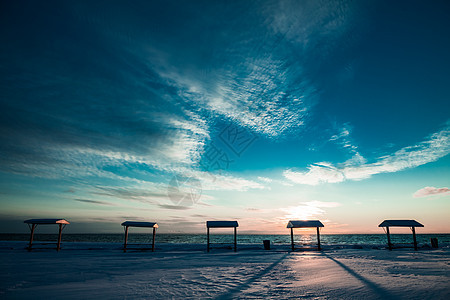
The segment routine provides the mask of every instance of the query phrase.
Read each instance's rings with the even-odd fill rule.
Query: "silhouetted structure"
[[[385,227],[387,236],[389,250],[392,250],[393,244],[391,243],[389,226],[390,227],[410,227],[412,231],[413,237],[414,249],[417,250],[417,244],[415,232],[415,227],[425,227],[422,224],[414,220],[385,220],[378,226],[381,227]]]
[[[70,224],[67,220],[63,219],[28,219],[30,220],[25,220],[24,223],[28,224],[28,228],[29,227],[31,232],[30,235],[30,239],[28,249],[30,251],[32,250],[32,246],[34,234],[35,228],[36,230],[37,225],[48,225],[55,224],[59,225],[59,231],[56,250],[59,251],[61,242],[62,232],[63,228],[67,225]]]
[[[140,227],[153,228],[152,246],[151,250],[154,251],[155,245],[156,229],[159,227],[157,223],[151,222],[140,222],[130,221],[126,221],[121,224],[121,225],[125,227],[125,231],[124,248],[124,252],[126,252],[127,248],[128,233],[129,227]],[[144,248],[139,248],[142,249],[146,249]]]
[[[293,229],[296,228],[312,228],[316,227],[317,233],[318,250],[320,251],[321,249],[320,240],[320,236],[319,227],[324,227],[324,225],[318,220],[290,220],[287,225],[287,228],[290,228],[291,234],[291,243],[292,251],[296,250],[295,249],[294,244],[294,238]]]
[[[238,251],[237,250],[237,227],[239,226],[237,221],[208,221],[206,222],[207,230],[207,252],[211,251],[210,250],[210,228],[234,228],[234,252]]]

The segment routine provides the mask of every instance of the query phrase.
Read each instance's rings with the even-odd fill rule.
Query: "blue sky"
[[[414,218],[425,224],[424,232],[450,232],[449,214],[450,142],[450,57],[450,5],[445,1],[359,1],[193,1],[138,1],[128,4],[117,1],[62,1],[5,1],[0,12],[0,106],[0,222],[3,232],[19,232],[27,230],[22,221],[27,218],[63,217],[72,222],[71,232],[121,232],[120,223],[125,220],[158,221],[161,232],[203,232],[205,220],[237,219],[246,232],[283,233],[288,219],[322,219],[328,233],[379,232],[377,226],[384,218]]]

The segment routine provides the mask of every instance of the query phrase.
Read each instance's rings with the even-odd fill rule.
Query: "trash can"
[[[264,248],[266,250],[270,250],[270,240],[263,240]]]
[[[431,238],[431,244],[432,248],[438,248],[438,239],[436,238]]]

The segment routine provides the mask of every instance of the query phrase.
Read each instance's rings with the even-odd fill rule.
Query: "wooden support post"
[[[291,228],[291,243],[292,251],[294,251],[294,241],[293,228]]]
[[[207,227],[207,252],[211,251],[210,250],[210,236],[209,227]]]
[[[237,252],[237,229],[238,228],[234,227],[234,252]]]
[[[417,249],[418,251],[416,238],[415,231],[415,227],[410,228],[412,229],[413,239],[414,244],[414,248],[417,252]]]
[[[36,224],[32,224],[30,238],[29,242],[28,251],[31,251],[32,250],[32,246],[34,233],[35,227],[37,226]]]
[[[155,226],[154,228],[153,226],[153,232],[152,247],[152,252],[154,252],[155,244],[156,230]]]
[[[388,244],[389,251],[390,250],[392,250],[392,246],[391,242],[390,237],[389,227],[387,225],[386,229]]]
[[[61,250],[60,249],[61,240],[62,234],[62,228],[63,224],[59,224],[59,232],[57,246],[57,251]]]
[[[321,250],[320,237],[319,227],[317,227],[317,234],[318,248],[319,252]]]
[[[125,231],[124,246],[124,252],[126,252],[127,245],[127,241],[128,233],[129,226],[127,226],[125,227]]]

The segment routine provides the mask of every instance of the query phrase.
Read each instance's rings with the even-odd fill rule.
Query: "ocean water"
[[[325,234],[320,236],[322,245],[341,245],[384,246],[387,242],[386,235],[382,234]],[[63,242],[88,242],[123,243],[124,238],[124,234],[63,234],[62,239]],[[202,244],[206,243],[206,234],[156,234],[156,243],[183,244]],[[237,239],[238,244],[262,244],[264,240],[270,240],[272,244],[290,244],[290,235],[276,235],[238,234]],[[450,234],[418,234],[416,235],[419,246],[430,245],[430,238],[437,238],[440,247],[450,246]],[[134,233],[130,233],[128,239],[128,243],[147,243],[151,242],[152,234]],[[295,241],[297,245],[308,245],[317,243],[316,235],[305,235],[295,234]],[[210,239],[211,243],[216,243],[220,244],[233,243],[233,235],[225,234],[211,234]],[[413,239],[411,234],[393,234],[390,241],[395,244],[412,244]],[[29,241],[29,234],[0,234],[0,241]],[[34,241],[56,241],[57,235],[55,234],[35,234]]]

